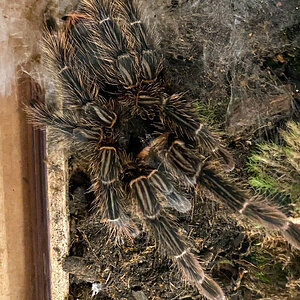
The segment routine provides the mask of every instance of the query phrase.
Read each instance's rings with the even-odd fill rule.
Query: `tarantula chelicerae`
[[[185,100],[182,94],[168,94],[168,85],[164,75],[163,63],[154,46],[141,19],[133,0],[81,0],[76,11],[66,16],[64,28],[57,33],[46,33],[44,46],[49,68],[54,74],[63,104],[62,113],[39,104],[27,109],[31,121],[38,126],[49,126],[57,137],[63,137],[67,145],[88,164],[97,208],[103,221],[107,224],[116,241],[135,234],[136,227],[128,215],[135,213],[126,211],[126,201],[132,199],[135,204],[137,214],[158,242],[162,251],[171,257],[182,273],[184,280],[194,285],[209,299],[224,299],[224,293],[217,283],[204,273],[191,248],[186,236],[178,231],[168,207],[184,213],[190,210],[190,204],[186,193],[199,184],[206,188],[234,211],[247,216],[264,225],[281,231],[283,235],[293,246],[300,248],[300,230],[298,226],[288,221],[285,215],[265,202],[251,201],[247,192],[231,184],[219,171],[226,165],[228,169],[232,169],[234,164],[231,156],[200,121],[192,103]]]

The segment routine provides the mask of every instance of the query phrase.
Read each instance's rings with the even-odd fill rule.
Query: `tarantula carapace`
[[[40,127],[48,126],[58,138],[63,138],[67,146],[83,160],[87,162],[95,196],[95,205],[102,219],[109,227],[111,235],[118,241],[128,236],[134,236],[138,229],[129,216],[136,213],[158,242],[160,249],[172,259],[182,273],[183,279],[197,287],[201,293],[209,299],[225,299],[224,293],[217,283],[204,273],[185,235],[179,231],[168,207],[181,212],[188,212],[191,206],[187,194],[198,185],[202,185],[235,212],[245,215],[266,226],[281,231],[284,236],[293,246],[300,248],[300,230],[298,226],[290,222],[284,214],[264,201],[252,200],[246,191],[231,183],[220,173],[223,168],[232,169],[234,165],[232,157],[200,121],[192,102],[185,100],[183,94],[170,94],[165,75],[162,59],[156,50],[133,0],[81,0],[76,11],[65,16],[65,26],[58,32],[45,34],[44,45],[46,62],[54,77],[63,105],[61,112],[39,104],[27,109],[31,122]],[[137,209],[130,212],[126,210],[129,199],[133,201]]]

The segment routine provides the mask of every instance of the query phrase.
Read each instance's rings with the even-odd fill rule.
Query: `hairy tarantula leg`
[[[89,36],[90,40],[87,41],[95,45],[99,51],[100,56],[101,60],[108,62],[112,62],[120,55],[126,53],[124,40],[117,25],[114,21],[111,16],[112,10],[112,5],[111,1],[103,0],[82,0],[79,5],[78,11],[86,15],[90,23],[88,29],[90,29]]]
[[[168,206],[173,208],[180,212],[186,212],[190,210],[191,208],[191,204],[189,200],[181,194],[177,190],[171,183],[165,175],[161,172],[157,170],[153,170],[148,176],[150,184],[156,189],[164,195],[164,196],[168,201]]]
[[[153,147],[154,154],[149,151],[149,156],[157,154],[168,170],[177,177],[182,178],[186,177],[185,181],[192,185],[199,183],[209,190],[235,212],[238,212],[263,225],[271,229],[275,229],[281,231],[283,235],[289,243],[300,250],[300,226],[288,221],[287,217],[282,212],[276,208],[271,206],[264,201],[250,201],[251,197],[247,192],[234,186],[217,174],[213,167],[201,160],[193,150],[186,147],[182,141],[175,140],[168,148],[167,136],[162,136]]]
[[[72,62],[77,64],[79,70],[85,70],[90,80],[93,84],[91,85],[98,88],[97,90],[101,89],[101,92],[108,90],[113,91],[118,86],[118,82],[112,78],[110,72],[107,73],[108,68],[110,67],[108,62],[104,59],[102,51],[98,46],[96,41],[94,41],[94,34],[97,34],[97,30],[95,30],[95,21],[92,17],[85,13],[77,12],[78,13],[66,16],[67,24],[64,33],[65,38],[72,46],[73,55]],[[107,101],[103,95],[102,102]],[[108,87],[108,80],[110,87]]]
[[[127,40],[128,47],[138,53],[139,63],[139,71],[141,78],[138,80],[148,82],[154,82],[158,76],[162,69],[162,61],[157,54],[154,48],[154,43],[147,32],[147,30],[142,20],[135,1],[130,0],[120,1],[116,0],[118,1],[114,1],[115,9],[118,17],[123,17],[124,24],[123,29],[124,34]]]
[[[222,147],[220,143],[209,131],[206,126],[199,122],[196,111],[192,106],[192,104],[188,105],[188,103],[179,95],[175,94],[170,97],[163,100],[162,102],[161,109],[163,118],[163,122],[167,124],[169,128],[174,128],[176,133],[183,137],[185,139],[196,142],[197,146],[200,150],[201,154],[211,154],[214,156],[221,157],[228,166],[228,170],[232,170],[235,165],[234,161],[231,155],[227,150]]]
[[[209,299],[224,299],[224,295],[223,292],[216,282],[204,274],[202,269],[194,254],[190,252],[190,248],[186,240],[186,237],[179,235],[170,222],[165,216],[161,215],[161,207],[156,198],[155,194],[152,190],[148,177],[144,176],[140,176],[130,182],[130,186],[137,201],[138,207],[142,217],[146,223],[152,230],[162,250],[173,259],[186,280],[197,287],[201,293]]]
[[[117,243],[121,242],[126,237],[130,237],[138,234],[137,227],[130,221],[125,212],[123,205],[125,194],[120,178],[121,166],[119,158],[115,148],[108,146],[102,146],[94,159],[95,163],[90,166],[92,177],[92,189],[95,193],[97,206],[100,210],[102,216],[102,220],[106,222],[112,235],[113,235]]]
[[[261,199],[255,200],[248,200],[250,198],[245,191],[235,188],[219,176],[216,173],[213,169],[205,167],[202,171],[199,182],[207,188],[234,211],[244,215],[256,222],[271,229],[280,231],[287,241],[293,246],[298,249],[300,249],[300,226],[289,221],[285,215],[281,211],[276,208],[271,206],[265,201]]]
[[[113,17],[115,8],[112,1],[102,0],[103,1],[95,0],[91,1],[83,0],[79,7],[79,12],[85,14],[89,17],[89,31],[90,35],[87,42],[92,45],[90,47],[97,49],[93,52],[99,53],[98,58],[102,61],[101,65],[102,75],[105,81],[109,84],[118,86],[122,85],[126,89],[134,87],[137,85],[137,64],[135,56],[130,53],[126,47],[127,43],[125,38],[122,33],[116,21]]]
[[[149,165],[155,165],[157,160],[161,161],[166,168],[175,178],[179,178],[184,184],[190,187],[195,185],[199,176],[204,163],[206,158],[200,155],[192,149],[186,147],[183,141],[179,140],[175,140],[167,133],[162,135],[152,142],[148,155],[147,159]]]
[[[96,103],[89,103],[84,107],[87,118],[90,122],[96,123],[96,120],[100,122],[100,124],[106,127],[111,128],[113,127],[117,120],[117,116],[115,112],[109,110],[101,107]]]
[[[138,9],[133,0],[127,0],[121,1],[116,0],[114,3],[116,9],[117,15],[123,17],[125,24],[124,23],[125,28],[124,29],[126,33],[126,37],[130,39],[131,47],[135,49],[136,51],[140,53],[145,50],[153,49],[153,44],[147,35],[147,31],[145,26],[142,21]]]
[[[181,98],[181,95],[173,95],[169,98],[166,94],[161,98],[148,96],[144,98],[143,94],[139,95],[137,100],[138,106],[144,109],[148,109],[154,107],[158,107],[160,114],[161,122],[166,125],[168,128],[182,139],[194,145],[195,150],[197,149],[201,155],[210,155],[222,158],[224,162],[228,167],[228,171],[234,170],[235,163],[231,155],[209,131],[206,126],[205,126],[200,122],[196,112],[191,103],[187,103],[187,101]]]
[[[62,115],[58,113],[50,111],[45,105],[35,104],[34,107],[25,106],[25,111],[29,120],[34,126],[42,128],[46,126],[50,128],[59,134],[62,134],[71,141],[84,142],[88,142],[92,140],[97,141],[102,140],[102,129],[100,128],[96,130],[89,126],[80,124],[76,118],[72,115]]]
[[[82,65],[78,60],[74,46],[74,42],[69,39],[65,32],[59,32],[55,35],[49,33],[45,34],[43,46],[45,55],[46,53],[46,58],[49,71],[54,74],[58,83],[58,88],[61,92],[60,94],[63,98],[63,102],[68,108],[73,107],[77,107],[79,108],[87,103],[97,100],[101,103],[105,103],[105,99],[99,94],[99,88],[97,84],[95,84],[95,76],[91,77],[91,70],[88,70],[88,64]]]

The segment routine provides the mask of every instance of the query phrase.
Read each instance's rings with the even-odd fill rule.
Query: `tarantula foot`
[[[206,297],[211,300],[223,300],[226,298],[225,297],[224,293],[220,287],[214,280],[207,276],[205,276],[203,281],[200,283],[196,284],[197,287],[202,294]]]
[[[110,240],[115,244],[120,245],[125,244],[123,243],[127,240],[132,240],[136,238],[140,233],[139,229],[138,228],[128,217],[124,215],[112,220],[113,219],[109,219],[105,220],[106,226],[108,227],[109,235]]]
[[[283,229],[281,230],[282,234],[287,241],[293,246],[299,250],[300,250],[300,226],[299,224],[295,224],[291,222],[287,222]]]
[[[193,284],[197,287],[201,294],[202,294],[206,297],[211,300],[221,300],[225,299],[224,293],[218,284],[212,279],[204,273],[199,263],[193,254],[189,250],[185,250],[179,255],[175,256],[175,260],[184,277],[184,279]]]

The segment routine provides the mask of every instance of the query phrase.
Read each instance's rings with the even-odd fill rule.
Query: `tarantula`
[[[158,242],[160,249],[172,259],[182,273],[184,280],[198,288],[200,292],[209,299],[225,299],[224,293],[217,283],[205,273],[193,252],[186,236],[178,231],[169,207],[181,212],[188,212],[191,207],[187,194],[199,184],[206,188],[233,211],[246,216],[263,225],[280,231],[293,246],[300,249],[300,228],[289,221],[284,214],[264,201],[251,200],[251,196],[243,189],[231,184],[221,173],[225,165],[228,170],[234,169],[234,163],[230,154],[200,121],[192,101],[186,100],[183,94],[170,94],[162,60],[140,16],[134,0],[81,0],[76,11],[65,16],[64,28],[55,33],[45,33],[44,46],[47,65],[54,76],[63,106],[61,111],[52,109],[46,105],[36,104],[26,109],[32,123],[40,127],[49,126],[57,138],[63,138],[67,146],[83,160],[87,162],[95,196],[95,205],[102,220],[108,227],[116,242],[136,234],[137,230],[126,208],[129,199],[133,200],[137,209],[130,214],[136,213]]]

